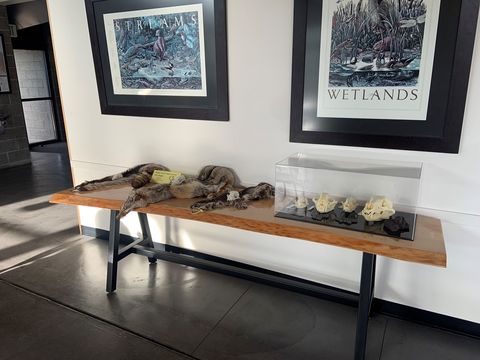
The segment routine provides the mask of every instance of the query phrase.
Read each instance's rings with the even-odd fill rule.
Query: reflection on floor
[[[36,198],[49,194],[59,189],[66,188],[71,186],[71,176],[70,167],[65,144],[58,144],[46,145],[42,147],[36,147],[31,152],[32,163],[27,165],[0,170],[0,206],[25,200],[31,201]]]
[[[106,242],[78,235],[75,210],[69,207],[48,205],[48,194],[71,185],[66,153],[49,152],[48,148],[33,154],[33,166],[0,171],[1,202],[0,207],[0,359],[144,359],[148,357],[155,359],[352,359],[356,310],[349,307],[238,279],[179,265],[160,262],[151,266],[145,258],[131,256],[120,263],[118,292],[108,296],[104,293]],[[480,341],[382,316],[377,315],[372,318],[369,330],[368,359],[476,359],[480,351]]]
[[[6,169],[0,171],[0,270],[10,267],[31,259],[36,255],[67,246],[70,242],[79,240],[76,212],[75,208],[64,206],[54,206],[48,203],[48,194],[71,186],[71,173],[65,144],[42,147],[57,149],[56,153],[31,152],[32,164]]]

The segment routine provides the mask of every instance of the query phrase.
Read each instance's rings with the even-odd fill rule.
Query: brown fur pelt
[[[238,178],[236,174],[232,169],[222,166],[208,165],[201,169],[197,178],[198,180],[207,184],[212,184],[221,185],[221,187],[226,189],[230,189],[239,184]]]
[[[212,199],[202,200],[191,205],[191,209],[193,213],[203,212],[226,207],[234,207],[238,209],[246,209],[250,201],[273,198],[275,195],[275,190],[273,186],[267,183],[261,183],[256,186],[247,188],[240,191],[238,199],[229,200],[229,193],[225,193]]]
[[[121,173],[90,181],[86,181],[74,188],[74,190],[80,192],[98,190],[109,188],[122,184],[130,184],[135,188],[139,188],[150,182],[152,175],[155,170],[169,171],[169,169],[163,165],[150,163],[151,164],[144,164],[133,167]]]
[[[205,166],[196,177],[183,175],[174,180],[173,184],[167,185],[163,185],[147,184],[137,188],[133,182],[137,180],[140,185],[145,179],[142,174],[138,174],[131,183],[134,188],[123,205],[119,214],[119,218],[123,217],[133,210],[155,203],[172,198],[189,199],[199,197],[205,197],[210,198],[231,190],[234,186],[238,186],[236,173],[233,170],[225,167],[215,166]]]
[[[169,185],[157,184],[150,184],[138,189],[133,189],[130,193],[128,197],[123,204],[119,214],[117,218],[121,218],[125,216],[130,212],[138,208],[142,208],[148,206],[149,204],[156,203],[162,201],[167,200],[173,197],[170,191]]]
[[[182,198],[187,199],[199,197],[214,197],[223,192],[229,191],[238,185],[237,177],[234,171],[229,168],[219,166],[209,165],[201,169],[197,177],[188,177],[182,176],[175,180],[170,186],[170,191],[175,198]]]
[[[188,199],[200,197],[205,197],[207,203],[217,203],[213,208],[217,207],[224,196],[226,202],[228,192],[235,188],[240,188],[238,177],[232,169],[226,167],[211,165],[203,167],[197,176],[187,176],[183,175],[174,180],[173,184],[167,185],[155,184],[151,183],[152,174],[156,170],[169,171],[165,166],[157,164],[146,164],[137,166],[119,174],[96,180],[85,182],[74,188],[78,192],[106,189],[121,184],[130,184],[133,188],[120,210],[119,218],[123,217],[133,210],[172,198]],[[248,201],[264,198],[271,197],[273,193],[273,186],[263,183],[255,187],[241,190],[239,200],[234,202],[237,208],[245,208]]]

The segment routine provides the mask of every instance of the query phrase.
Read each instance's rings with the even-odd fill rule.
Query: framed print
[[[226,9],[225,0],[85,0],[102,113],[107,114],[227,121],[229,116],[228,105],[227,50],[226,31]]]
[[[11,91],[10,82],[8,74],[8,67],[6,59],[4,37],[0,34],[1,41],[0,42],[0,94],[3,93],[10,93]]]
[[[291,123],[290,140],[296,142],[458,153],[478,14],[479,0],[295,0]]]

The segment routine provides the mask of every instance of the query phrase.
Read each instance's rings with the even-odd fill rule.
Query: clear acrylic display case
[[[276,180],[275,215],[284,218],[394,237],[406,240],[414,240],[416,213],[422,170],[422,163],[357,159],[328,156],[322,158],[312,155],[298,153],[276,164]]]

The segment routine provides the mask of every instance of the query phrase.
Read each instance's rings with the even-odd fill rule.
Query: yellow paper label
[[[171,183],[175,178],[181,175],[183,175],[179,172],[167,171],[155,170],[152,176],[152,177],[151,181],[154,183],[167,185]]]

